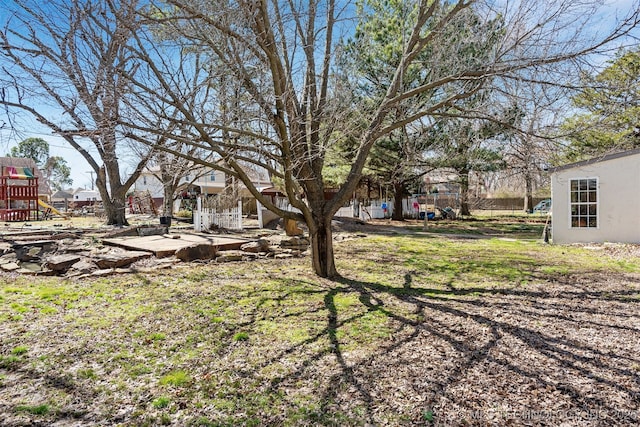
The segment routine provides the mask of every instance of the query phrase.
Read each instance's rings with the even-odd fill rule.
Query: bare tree
[[[521,186],[524,197],[523,210],[529,213],[533,212],[533,196],[535,190],[548,181],[547,169],[559,155],[562,147],[561,139],[562,135],[558,132],[559,127],[567,107],[569,87],[546,87],[520,81],[511,83],[505,89],[503,101],[512,106],[514,124],[504,146],[505,160],[507,164],[505,172],[507,178]]]
[[[152,150],[138,146],[139,152],[127,158],[138,157],[132,172],[124,181],[118,155],[123,153],[122,138],[118,128],[123,117],[122,100],[129,92],[128,81],[121,76],[133,73],[137,65],[133,61],[126,46],[137,26],[137,0],[89,1],[48,1],[14,0],[8,3],[0,39],[0,58],[3,72],[0,78],[2,89],[0,103],[10,112],[18,111],[27,114],[62,137],[82,155],[96,174],[96,184],[104,206],[108,224],[126,225],[125,208],[126,193],[140,174]]]
[[[484,78],[522,79],[521,70],[548,69],[567,62],[581,66],[584,55],[604,48],[633,29],[639,21],[637,8],[611,32],[596,40],[587,26],[599,2],[575,2],[570,0],[497,2],[489,1],[407,1],[408,12],[400,22],[407,26],[400,60],[384,84],[384,96],[354,101],[354,88],[337,77],[338,39],[353,27],[351,2],[331,0],[300,2],[268,0],[241,0],[223,2],[171,0],[149,3],[148,26],[162,26],[164,37],[158,38],[158,31],[136,31],[136,55],[148,62],[144,70],[129,74],[141,103],[159,99],[165,107],[153,112],[172,116],[192,131],[190,142],[224,159],[224,163],[210,164],[241,180],[266,207],[286,218],[304,221],[310,230],[313,268],[319,276],[337,276],[332,243],[331,218],[355,190],[371,149],[378,139],[412,122],[437,115],[480,90]],[[338,192],[326,198],[323,175],[326,150],[343,135],[353,135],[358,142],[348,176]],[[258,165],[283,182],[289,200],[301,213],[283,211],[262,196],[239,162]],[[470,18],[502,21],[502,31],[488,33],[464,31]],[[413,86],[402,84],[408,68],[419,63],[423,73]],[[464,54],[472,37],[475,45],[489,47],[480,58]],[[391,113],[425,94],[399,121]],[[154,127],[140,119],[136,132],[148,132]],[[354,108],[358,108],[358,124],[346,120]]]
[[[163,208],[162,215],[169,217],[173,216],[173,203],[177,198],[177,190],[185,176],[193,176],[194,181],[202,175],[203,166],[195,165],[191,158],[195,158],[206,159],[206,154],[199,153],[199,149],[191,145],[186,145],[182,143],[174,143],[171,149],[178,151],[181,155],[174,155],[160,149],[151,160],[149,164],[157,166],[153,174],[162,184],[163,190]],[[161,147],[167,141],[162,141],[159,146]]]

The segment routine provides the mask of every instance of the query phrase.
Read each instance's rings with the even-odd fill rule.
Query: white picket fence
[[[364,221],[371,219],[382,219],[391,215],[393,206],[393,202],[389,201],[371,200],[369,206],[361,205],[360,210],[360,219]]]
[[[260,228],[264,228],[266,224],[279,217],[278,215],[269,211],[257,200],[258,226]],[[274,202],[277,207],[283,210],[292,212],[301,213],[301,210],[292,206],[286,198],[277,198]]]
[[[340,217],[354,217],[354,210],[353,206],[346,206],[348,207],[343,207],[338,210],[335,215],[335,216]]]
[[[197,209],[193,214],[193,220],[194,230],[199,232],[209,230],[213,224],[220,228],[235,230],[239,230],[243,229],[242,220],[242,202],[239,200],[237,208],[235,208],[221,212],[217,212],[211,209],[202,208],[201,199],[197,199]]]
[[[369,219],[378,219],[389,218],[393,213],[393,200],[386,201],[376,200],[372,200],[368,206],[360,204],[357,209],[354,207],[354,203],[352,200],[349,206],[340,208],[335,216],[350,217],[358,217],[362,220],[365,221]],[[405,216],[412,217],[418,217],[420,206],[415,198],[403,199],[403,212]]]

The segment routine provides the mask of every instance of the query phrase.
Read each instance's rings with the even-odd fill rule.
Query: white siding
[[[554,243],[578,243],[603,242],[640,243],[640,153],[565,169],[554,172],[552,176],[552,237]],[[570,179],[596,178],[598,182],[598,228],[572,228],[570,220]]]
[[[203,194],[214,194],[221,193],[225,187],[225,176],[224,172],[218,170],[208,169],[204,170],[201,168],[199,169],[195,169],[191,172],[185,175],[180,181],[180,185],[192,185],[199,186]]]
[[[76,192],[73,197],[74,202],[75,201],[101,201],[101,198],[99,192],[95,190],[82,190]]]
[[[144,192],[149,191],[149,192],[153,198],[164,198],[164,191],[162,182],[154,175],[150,173],[144,173],[139,176],[134,185],[134,190],[138,192]]]

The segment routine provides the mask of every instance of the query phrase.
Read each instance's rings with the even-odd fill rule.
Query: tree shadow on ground
[[[599,290],[601,276],[597,275],[577,286],[560,282],[530,288],[460,289],[418,286],[414,284],[415,273],[407,273],[401,286],[343,278],[337,279],[325,293],[326,325],[318,334],[298,346],[302,346],[327,337],[337,368],[321,392],[321,413],[351,412],[357,406],[360,422],[376,424],[384,423],[377,414],[396,409],[398,416],[391,424],[416,423],[431,419],[444,423],[482,425],[488,422],[507,422],[517,425],[537,420],[544,424],[597,420],[608,425],[623,425],[636,422],[639,414],[634,410],[640,402],[640,357],[637,351],[640,333],[636,320],[640,301],[633,298],[637,291],[614,286]],[[361,319],[368,313],[376,313],[388,320],[391,332],[381,345],[358,352],[340,336],[343,329]],[[272,390],[303,377],[308,369],[327,355],[319,351],[314,357],[309,358],[294,371],[271,381]],[[347,294],[356,295],[364,311],[346,316],[336,303],[336,298]],[[265,363],[275,363],[282,354]],[[323,423],[331,424],[333,420],[328,416]]]

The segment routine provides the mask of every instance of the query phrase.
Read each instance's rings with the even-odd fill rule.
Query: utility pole
[[[87,171],[86,173],[92,174],[91,175],[91,189],[93,192],[94,188],[94,184],[93,175],[95,172],[92,170],[93,171]]]

